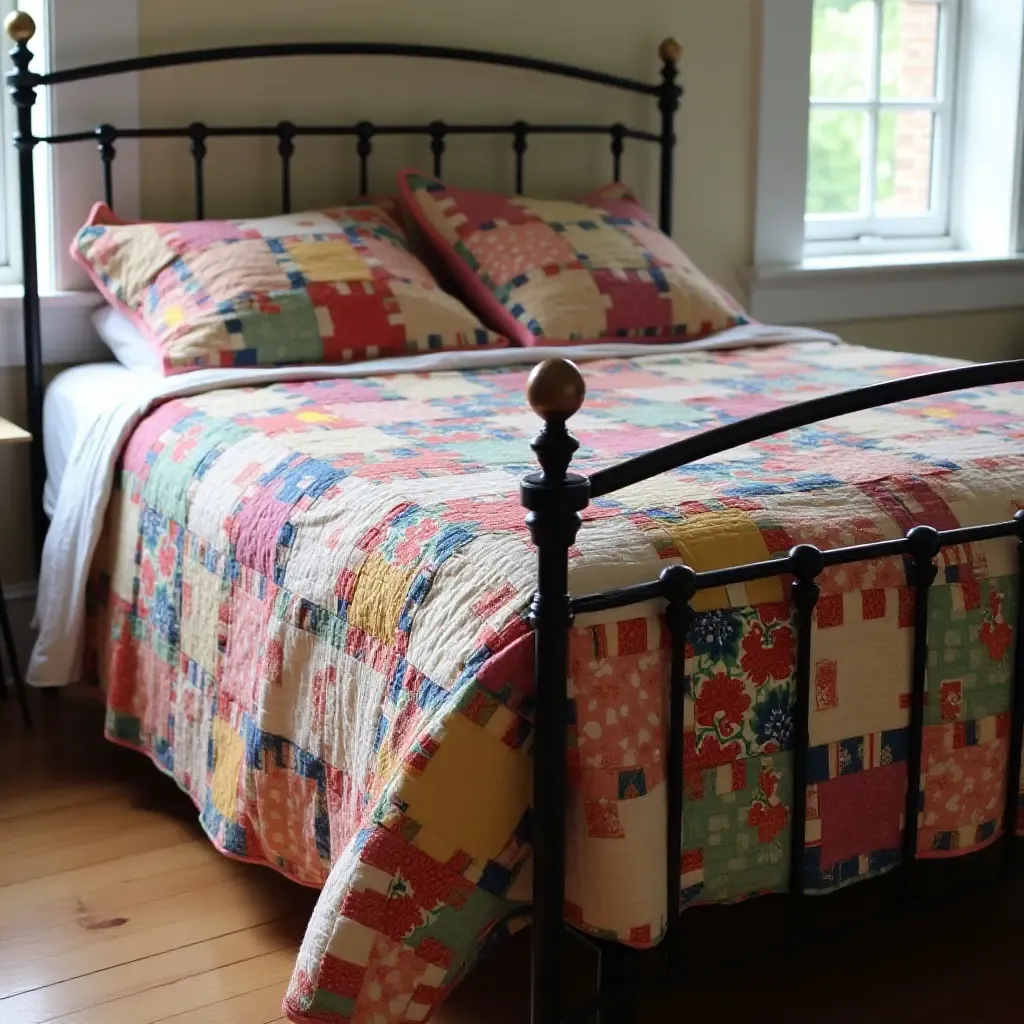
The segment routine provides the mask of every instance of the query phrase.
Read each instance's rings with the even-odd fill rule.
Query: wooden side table
[[[8,694],[7,675],[6,668],[9,667],[17,700],[26,726],[31,726],[31,717],[27,697],[26,685],[19,666],[11,625],[3,590],[2,580],[0,580],[0,637],[3,641],[0,645],[0,700],[6,701]],[[28,432],[4,419],[0,418],[0,446],[31,442],[31,436]],[[6,648],[7,667],[4,663],[3,652]]]

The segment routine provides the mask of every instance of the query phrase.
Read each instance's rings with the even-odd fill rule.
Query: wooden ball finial
[[[682,56],[682,45],[672,37],[668,37],[661,42],[658,48],[658,55],[662,62],[678,62]]]
[[[5,32],[12,41],[18,44],[28,43],[36,33],[36,26],[32,17],[27,12],[15,10],[8,14],[4,22]]]
[[[551,358],[536,365],[528,379],[526,392],[528,401],[533,410],[543,419],[567,419],[575,414],[583,404],[586,391],[584,379],[578,367],[572,361],[562,358]]]

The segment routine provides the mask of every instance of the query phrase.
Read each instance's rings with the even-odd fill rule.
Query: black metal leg
[[[913,652],[913,670],[908,741],[907,784],[902,856],[904,876],[904,897],[909,900],[913,897],[921,799],[921,772],[928,649],[928,594],[937,574],[934,559],[942,548],[939,533],[931,527],[919,526],[911,530],[907,536],[912,549],[911,582],[915,589],[915,606]]]
[[[26,685],[20,670],[2,585],[0,580],[0,632],[2,632],[3,643],[6,647],[16,696],[21,709],[22,716],[26,727],[31,727],[32,722],[28,703]],[[0,679],[3,674],[2,665],[0,665]]]
[[[629,947],[614,945],[607,945],[602,948],[600,955],[599,995],[603,1001],[598,1017],[598,1024],[632,1024],[636,1021],[637,987],[637,952]]]
[[[564,906],[568,709],[568,640],[573,611],[568,590],[568,555],[581,524],[580,511],[587,507],[590,492],[587,478],[566,472],[579,443],[566,429],[566,422],[581,406],[585,391],[584,380],[575,365],[565,360],[545,360],[530,375],[527,394],[531,407],[544,419],[544,428],[532,444],[543,472],[527,476],[521,484],[521,502],[529,511],[526,521],[538,554],[538,586],[529,613],[535,636],[535,719],[533,753],[533,920],[531,980],[531,1024],[560,1024],[562,1017],[562,949]]]
[[[1015,654],[1006,788],[1003,818],[1003,870],[1009,870],[1014,864],[1014,855],[1018,844],[1017,827],[1019,816],[1021,779],[1024,732],[1024,511],[1018,511],[1014,516],[1018,529],[1017,552],[1018,557],[1017,594],[1018,604],[1015,625]]]
[[[667,773],[668,832],[666,872],[667,932],[665,947],[667,969],[671,970],[680,957],[681,945],[682,836],[683,826],[684,780],[684,705],[688,688],[685,669],[685,650],[687,637],[694,615],[690,602],[696,590],[696,573],[688,566],[678,565],[665,569],[660,576],[668,603],[666,617],[672,640],[667,741],[666,745]]]
[[[811,638],[814,609],[819,596],[819,588],[814,579],[822,572],[824,564],[821,551],[812,545],[798,545],[789,554],[795,580],[792,586],[792,600],[795,607],[798,645],[795,676],[796,690],[794,705],[793,776],[792,814],[789,881],[789,938],[794,941],[800,937],[801,925],[806,835],[807,764],[809,745]]]

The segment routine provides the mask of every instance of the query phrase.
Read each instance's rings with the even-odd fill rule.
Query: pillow
[[[92,313],[91,320],[98,335],[121,365],[130,370],[140,370],[162,372],[162,361],[159,354],[147,338],[130,318],[120,311],[109,305],[103,305]]]
[[[390,355],[479,347],[502,347],[508,342],[488,331],[456,298],[442,291],[421,262],[412,255],[400,227],[381,208],[363,205],[252,220],[169,223],[124,223],[104,205],[98,203],[70,249],[111,304],[129,316],[156,349],[165,375],[203,366],[254,366],[349,362]]]
[[[452,269],[471,304],[492,327],[523,346],[629,338],[669,342],[693,340],[748,321],[742,310],[720,287],[704,276],[670,238],[660,232],[628,187],[609,185],[578,203],[503,196],[451,187],[436,179],[408,170],[399,179],[407,210]]]

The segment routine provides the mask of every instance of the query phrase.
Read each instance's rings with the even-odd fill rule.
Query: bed
[[[600,1019],[632,1020],[637,949],[682,950],[689,906],[785,892],[795,915],[803,898],[900,869],[909,884],[922,860],[962,857],[1001,843],[1008,860],[1021,830],[1021,748],[1024,735],[1019,587],[1024,498],[1022,363],[972,365],[858,348],[821,333],[740,322],[696,342],[626,336],[600,343],[398,356],[338,365],[198,369],[175,376],[135,374],[75,435],[43,549],[33,684],[56,686],[81,677],[105,692],[108,738],[144,752],[192,796],[209,837],[226,854],[269,866],[321,891],[283,1006],[292,1021],[424,1021],[485,950],[532,919],[534,1024],[563,1021],[561,940],[568,927],[601,950]],[[678,47],[662,45],[662,80],[654,85],[508,55],[418,46],[310,44],[173,54],[36,76],[29,68],[31,30],[16,21],[13,89],[20,116],[30,409],[35,427],[43,415],[30,157],[33,144],[97,140],[108,171],[117,139],[146,132],[109,126],[70,137],[33,138],[27,113],[36,90],[105,74],[218,59],[380,53],[498,63],[629,89],[658,100],[660,132],[612,126],[477,125],[512,138],[520,194],[526,136],[547,131],[607,133],[616,177],[625,138],[654,142],[660,159],[660,229],[670,233]],[[290,211],[289,164],[303,127],[288,123],[265,130],[196,125],[160,131],[192,140],[200,218],[205,139],[266,130],[281,138],[283,209]],[[54,428],[32,461],[40,511],[46,469],[62,465]],[[472,129],[435,122],[401,129],[428,136],[438,176],[446,134]],[[378,125],[330,126],[355,140],[364,169]],[[47,399],[52,410],[82,408],[64,385]],[[449,193],[429,185],[429,199],[451,205]]]

